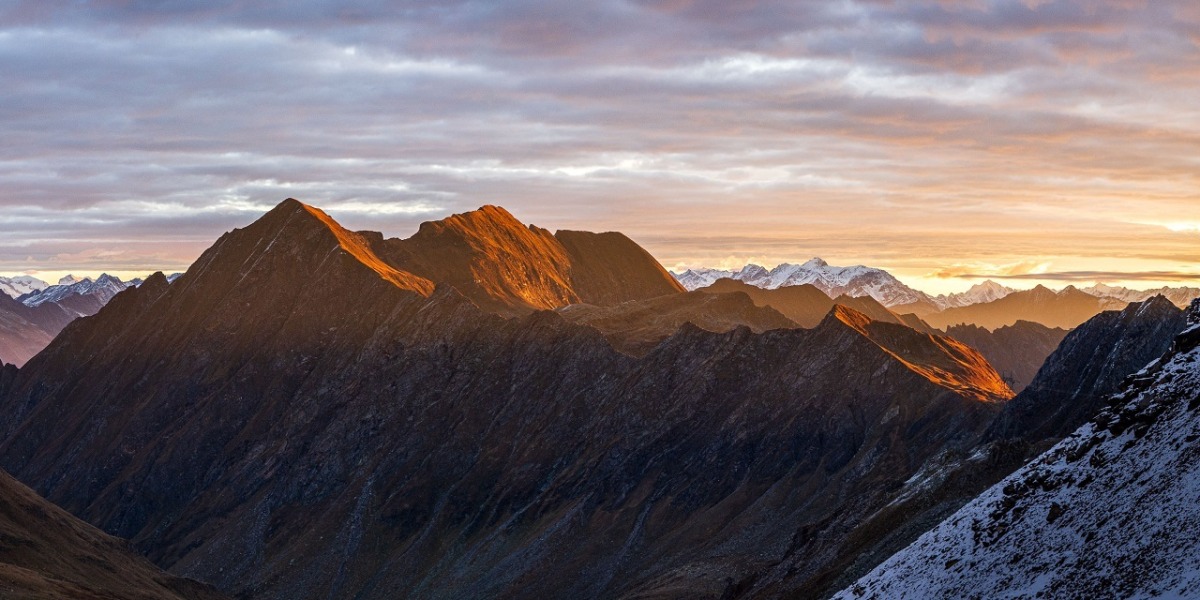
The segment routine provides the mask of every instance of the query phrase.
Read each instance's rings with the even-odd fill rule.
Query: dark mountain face
[[[1018,321],[1013,325],[1001,327],[992,331],[973,325],[959,325],[948,328],[946,334],[978,350],[1001,375],[1015,392],[1020,392],[1028,386],[1045,361],[1058,347],[1067,334],[1067,329],[1051,328],[1029,321]]]
[[[756,306],[749,297],[741,293],[717,294],[696,292],[670,294],[646,300],[632,301],[605,307],[586,304],[576,304],[559,309],[558,313],[571,322],[599,329],[616,349],[634,356],[643,356],[687,323],[711,332],[727,332],[739,327],[746,327],[757,333],[774,329],[798,328],[797,324],[771,308]]]
[[[709,293],[726,293],[739,292],[748,295],[756,305],[773,308],[802,327],[809,328],[819,324],[835,305],[846,306],[866,315],[875,321],[905,325],[914,329],[928,333],[934,332],[929,326],[911,314],[899,315],[869,296],[853,297],[844,294],[832,299],[814,285],[806,284],[767,289],[729,278],[723,278],[697,291]]]
[[[448,285],[431,292],[430,280],[380,256],[378,238],[346,232],[314,209],[287,201],[256,223],[225,235],[171,286],[160,274],[118,296],[96,316],[73,322],[49,348],[10,377],[0,422],[0,462],[51,499],[107,530],[129,538],[159,564],[235,592],[264,598],[707,597],[821,593],[861,549],[861,523],[893,499],[916,470],[940,453],[971,448],[1008,393],[987,363],[969,348],[841,308],[813,328],[712,333],[687,325],[640,359],[615,351],[600,332],[545,311],[508,320],[489,313]]]
[[[1073,431],[1093,416],[1103,407],[1106,397],[1117,390],[1122,380],[1162,355],[1185,324],[1184,312],[1164,297],[1158,296],[1144,302],[1131,304],[1121,311],[1105,311],[1069,333],[1055,352],[1050,355],[1029,386],[1007,406],[991,428],[989,437],[1019,438],[1029,441],[1058,438]]]
[[[23,364],[30,358],[49,344],[54,336],[43,327],[31,320],[35,318],[28,307],[4,294],[0,294],[0,358],[11,363],[19,365]]]
[[[613,305],[632,300],[640,300],[685,292],[684,288],[647,252],[623,234],[616,232],[595,233],[579,231],[559,230],[553,236],[562,245],[570,261],[569,275],[573,288],[583,302],[603,306]]]
[[[70,598],[123,598],[145,600],[216,600],[226,597],[207,585],[167,574],[130,550],[126,542],[110,536],[72,516],[39,496],[4,472],[0,472],[0,595],[7,600],[24,600]]]

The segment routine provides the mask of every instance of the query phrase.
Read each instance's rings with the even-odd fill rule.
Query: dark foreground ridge
[[[165,573],[131,550],[125,541],[114,538],[83,522],[42,498],[0,470],[0,597],[9,600],[72,598],[124,598],[144,600],[219,600],[227,598],[209,586]]]

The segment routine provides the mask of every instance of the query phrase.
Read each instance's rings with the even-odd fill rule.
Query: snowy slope
[[[870,296],[886,306],[891,306],[932,301],[929,296],[904,284],[885,270],[860,265],[847,267],[832,266],[820,258],[814,258],[802,264],[783,263],[769,270],[759,265],[750,264],[737,271],[729,271],[713,269],[691,269],[675,276],[685,288],[692,290],[707,286],[724,276],[766,289],[776,289],[781,287],[811,284],[833,298],[843,295],[854,297]]]
[[[734,276],[734,271],[707,268],[697,268],[695,269],[689,269],[681,273],[669,272],[673,277],[689,291],[693,291],[700,288],[707,287],[719,279],[724,278],[730,278]]]
[[[11,277],[0,277],[0,291],[14,298],[33,292],[39,291],[45,289],[48,285],[46,282],[34,277],[26,275]]]
[[[930,299],[940,309],[961,307],[990,302],[1003,298],[1016,291],[991,280],[987,280],[981,283],[974,285],[965,292],[946,295],[939,295]]]
[[[1190,328],[1177,337],[1172,351],[1137,374],[1097,417],[1043,455],[993,487],[835,597],[842,600],[866,598],[1200,598],[1200,547],[1195,536],[1200,527],[1200,301],[1192,304],[1189,316]]]

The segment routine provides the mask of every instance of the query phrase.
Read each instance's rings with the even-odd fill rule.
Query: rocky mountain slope
[[[813,329],[711,332],[686,325],[639,359],[616,351],[599,331],[543,310],[505,319],[478,305],[506,310],[579,292],[578,271],[523,272],[520,259],[479,267],[487,244],[460,241],[475,224],[429,225],[431,244],[465,271],[485,276],[462,289],[400,267],[421,264],[412,246],[389,244],[378,235],[347,232],[314,208],[287,201],[250,226],[227,233],[172,285],[159,274],[117,296],[97,315],[74,322],[42,353],[0,381],[0,462],[55,502],[109,531],[129,538],[161,566],[255,598],[668,597],[715,598],[783,593],[811,597],[827,587],[861,549],[863,516],[878,512],[935,455],[972,448],[1009,392],[985,360],[965,346],[837,307]],[[555,249],[546,236],[529,228],[525,258]],[[514,282],[529,283],[535,291],[523,296]]]
[[[1200,446],[1200,364],[1200,304],[1194,303],[1187,319],[1191,327],[1176,338],[1170,351],[1131,380],[1104,410],[1055,447],[988,490],[931,531],[837,595],[839,599],[892,598],[1061,597],[1188,598],[1200,595],[1200,554],[1196,553],[1194,533],[1200,525]]]
[[[645,251],[621,234],[562,231],[555,234],[535,226],[525,226],[504,209],[493,206],[485,206],[477,210],[422,224],[418,232],[408,239],[384,239],[377,233],[366,234],[373,249],[389,265],[435,283],[451,286],[485,310],[511,316],[578,303],[605,305],[683,292],[683,288]]]
[[[770,307],[758,307],[747,295],[740,293],[711,294],[697,291],[683,294],[670,294],[646,300],[629,301],[615,306],[602,307],[586,304],[575,304],[559,309],[558,313],[571,322],[599,329],[614,348],[635,356],[643,356],[661,342],[679,330],[685,323],[712,332],[727,332],[743,326],[756,333],[774,329],[798,328],[797,324]]]
[[[81,521],[45,500],[4,472],[0,472],[0,596],[8,600],[48,600],[68,598],[113,598],[145,600],[216,600],[226,597],[207,585],[167,574],[130,550],[126,542],[112,537]]]
[[[1099,411],[1108,395],[1116,391],[1123,379],[1164,353],[1185,324],[1184,313],[1163,297],[1157,296],[1144,302],[1131,304],[1122,311],[1105,311],[1071,332],[1047,359],[1027,389],[1007,405],[992,427],[989,438],[1019,438],[1030,441],[1059,438],[1075,430]]]
[[[0,295],[0,358],[10,363],[20,366],[49,344],[54,337],[45,327],[34,321],[36,317],[29,308],[6,295]]]
[[[1014,391],[1019,392],[1026,388],[1034,378],[1046,360],[1059,346],[1068,333],[1065,329],[1048,327],[1028,321],[1018,321],[1014,324],[998,328],[994,331],[972,325],[958,325],[949,327],[946,331],[947,335],[978,350],[1001,375]]]

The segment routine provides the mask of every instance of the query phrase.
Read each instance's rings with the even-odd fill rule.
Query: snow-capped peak
[[[995,301],[1005,297],[1014,292],[1014,290],[989,279],[971,286],[966,292],[956,293],[947,295],[943,294],[932,298],[935,305],[941,310]]]
[[[80,278],[72,274],[69,274],[59,279],[57,285],[71,285],[91,280],[91,278],[87,277]]]
[[[854,297],[870,296],[887,306],[907,304],[931,300],[927,295],[902,283],[885,270],[859,265],[844,267],[832,266],[822,259],[815,257],[801,264],[783,263],[769,270],[760,265],[750,264],[735,272],[710,269],[692,269],[675,276],[687,289],[695,289],[709,285],[720,277],[730,277],[748,284],[767,289],[806,284],[811,284],[831,297],[846,295]]]
[[[87,277],[80,279],[70,275],[59,281],[73,281],[73,283],[50,286],[42,290],[23,295],[18,299],[28,306],[33,307],[49,302],[59,302],[70,296],[77,295],[83,296],[88,295],[97,297],[103,305],[115,295],[130,286],[118,278],[107,274],[103,274],[95,281]]]
[[[0,291],[14,298],[17,298],[23,295],[42,290],[49,286],[47,283],[35,277],[27,275],[20,275],[13,277],[0,277]]]

